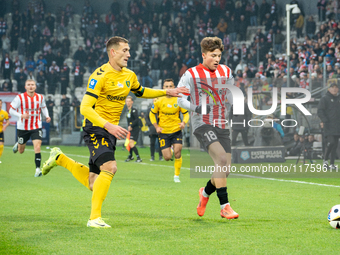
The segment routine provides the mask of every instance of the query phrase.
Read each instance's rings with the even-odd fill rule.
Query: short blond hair
[[[27,83],[28,82],[34,82],[36,85],[36,81],[32,79],[27,79],[25,82],[25,86]]]

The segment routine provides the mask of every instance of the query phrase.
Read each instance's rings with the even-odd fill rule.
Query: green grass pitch
[[[183,149],[183,168],[181,174],[181,183],[173,183],[173,162],[149,161],[149,148],[139,149],[143,160],[141,164],[133,162],[124,163],[128,151],[117,150],[118,171],[114,178],[103,206],[103,219],[113,227],[109,229],[89,229],[86,225],[90,212],[91,193],[74,178],[69,171],[61,167],[54,168],[46,177],[34,178],[35,167],[33,147],[28,147],[23,155],[13,154],[10,147],[6,146],[0,163],[0,254],[233,254],[337,254],[340,249],[339,241],[340,231],[330,227],[327,220],[327,214],[331,207],[340,203],[340,182],[338,178],[320,179],[300,179],[306,183],[282,182],[271,179],[239,178],[228,178],[228,192],[232,208],[241,215],[238,220],[223,220],[219,214],[220,210],[216,193],[211,196],[205,215],[201,218],[195,213],[198,202],[198,189],[206,184],[207,179],[189,177],[189,150]],[[61,146],[61,149],[77,161],[88,164],[88,151],[86,147]],[[42,146],[42,162],[48,158],[49,150]],[[310,183],[332,184],[334,186],[321,186]]]

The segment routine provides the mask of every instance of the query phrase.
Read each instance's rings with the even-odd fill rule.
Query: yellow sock
[[[91,220],[101,217],[101,210],[102,204],[108,192],[111,182],[113,178],[114,174],[108,171],[102,170],[99,175],[95,181],[93,186],[92,203],[90,219]]]
[[[175,176],[179,176],[180,174],[181,167],[182,165],[182,157],[181,157],[178,159],[175,158],[174,166],[175,168]]]
[[[1,157],[3,152],[4,146],[5,145],[0,145],[0,159]]]
[[[78,162],[77,162],[63,154],[61,154],[58,158],[56,162],[57,162],[57,164],[69,170],[78,181],[82,184],[89,189],[90,189],[89,184],[89,168],[86,166]]]

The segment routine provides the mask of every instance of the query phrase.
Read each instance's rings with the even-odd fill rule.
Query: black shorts
[[[230,129],[223,129],[209,125],[202,125],[194,131],[194,134],[206,151],[208,151],[208,149],[209,145],[215,142],[219,142],[222,146],[224,149],[226,153],[231,153]]]
[[[93,173],[100,174],[100,166],[105,163],[109,161],[114,161],[115,157],[114,155],[116,147],[116,137],[112,135],[104,129],[99,127],[83,127],[84,136],[83,137],[85,142],[89,149],[90,155],[89,164],[90,172],[95,172]]]
[[[3,132],[0,132],[0,142],[4,142],[4,136]]]
[[[162,134],[164,133],[159,134],[159,138],[160,146],[161,150],[171,147],[172,144],[182,144],[182,132],[181,130],[174,133],[166,134]]]
[[[139,135],[139,129],[138,128],[134,128],[131,132],[130,130],[131,136],[130,134],[130,139],[131,139],[137,142]]]
[[[31,138],[32,142],[34,140],[42,140],[42,129],[35,129],[33,130],[17,130],[18,139],[18,143],[22,145],[22,144],[26,144],[27,141]]]

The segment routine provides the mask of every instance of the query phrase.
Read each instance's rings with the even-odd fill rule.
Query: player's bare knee
[[[181,151],[177,152],[175,152],[175,158],[177,159],[181,158]]]
[[[92,192],[93,190],[93,183],[89,182],[89,188]]]
[[[219,156],[217,162],[217,164],[221,166],[225,166],[229,163],[226,155],[224,154],[220,155]]]
[[[169,161],[171,158],[171,157],[163,155],[163,157],[165,161]]]
[[[24,153],[25,149],[18,149],[18,151],[20,154]]]

